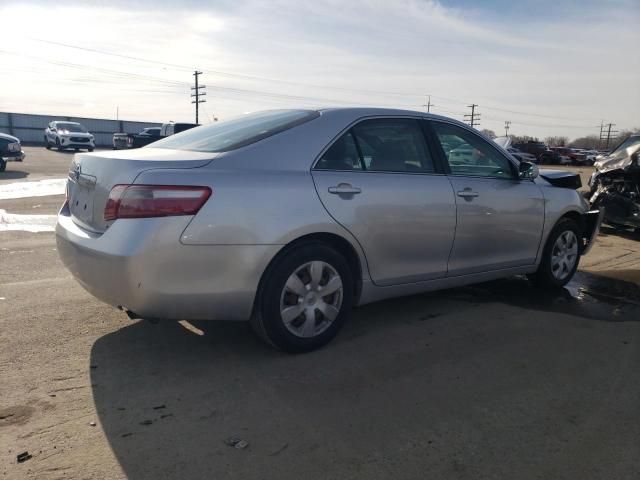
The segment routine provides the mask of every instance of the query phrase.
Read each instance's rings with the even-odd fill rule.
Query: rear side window
[[[316,118],[320,115],[318,111],[304,110],[272,110],[248,114],[229,121],[194,128],[153,143],[152,148],[179,149],[206,152],[221,152],[233,150],[279,133]]]
[[[362,170],[363,166],[352,132],[347,133],[334,142],[334,143],[324,154],[316,165],[316,169],[341,170]]]
[[[433,160],[427,147],[423,132],[417,120],[411,119],[374,119],[361,122],[340,138],[326,151],[316,165],[316,169],[347,170],[362,170],[384,172],[404,172],[431,173],[435,171]]]

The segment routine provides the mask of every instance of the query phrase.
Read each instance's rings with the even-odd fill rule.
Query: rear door
[[[516,165],[498,148],[470,129],[444,122],[431,121],[434,142],[440,147],[439,154],[444,160],[448,168],[457,206],[457,224],[455,238],[448,265],[449,276],[468,274],[534,264],[541,239],[544,220],[544,199],[540,189],[532,180],[520,180]],[[470,152],[465,156],[455,155],[459,151]]]
[[[455,230],[455,199],[448,179],[436,166],[434,158],[427,145],[420,121],[412,118],[378,118],[364,120],[347,130],[321,155],[312,172],[313,177],[320,199],[333,218],[352,233],[364,250],[373,282],[379,285],[389,285],[407,283],[444,277]]]

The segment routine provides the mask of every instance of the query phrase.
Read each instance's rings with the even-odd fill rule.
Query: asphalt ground
[[[521,277],[376,303],[357,309],[341,334],[327,347],[311,354],[290,356],[274,351],[257,340],[246,324],[218,322],[152,324],[133,320],[88,295],[59,263],[53,232],[0,231],[0,478],[191,479],[325,479],[494,479],[627,479],[640,478],[640,421],[637,414],[640,395],[640,261],[637,234],[605,229],[573,282],[561,292],[538,292]],[[0,177],[0,185],[65,177],[71,155],[27,146],[25,163],[11,163]],[[54,215],[64,199],[62,195],[0,200],[0,209],[12,214]],[[246,448],[230,447],[230,439],[246,441]],[[18,463],[17,456],[25,451],[32,457]],[[586,178],[590,169],[579,169]]]

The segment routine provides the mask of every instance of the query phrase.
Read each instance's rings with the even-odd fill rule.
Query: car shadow
[[[11,169],[10,164],[8,164],[6,168],[8,168],[4,172],[0,172],[0,180],[5,180],[20,179],[25,178],[29,176],[29,172],[22,171],[20,170],[16,170]]]
[[[610,227],[612,226],[602,225],[600,229],[600,235],[612,235],[620,237],[625,239],[632,240],[640,241],[640,227],[634,230],[630,228]]]
[[[512,463],[547,465],[545,450],[550,434],[574,436],[575,423],[552,402],[540,407],[530,399],[550,393],[567,401],[597,401],[597,392],[620,376],[619,365],[599,366],[588,378],[574,373],[591,368],[593,349],[589,342],[602,340],[585,324],[590,318],[609,321],[622,300],[605,296],[593,301],[607,304],[608,311],[593,309],[580,285],[542,296],[520,277],[480,285],[385,301],[359,308],[339,336],[326,348],[304,355],[285,355],[258,341],[246,323],[216,322],[164,322],[154,325],[142,320],[99,338],[92,347],[90,364],[93,396],[100,424],[118,461],[128,479],[189,478],[398,478],[399,471],[432,472],[435,478],[455,476],[461,469],[480,468],[473,461],[488,461],[483,472],[503,473],[500,452],[509,449]],[[571,317],[532,316],[513,306],[577,314]],[[510,426],[489,442],[482,439],[492,432],[494,422]],[[597,281],[589,276],[586,281],[595,292]],[[463,461],[459,455],[470,450],[474,454]],[[637,308],[630,318],[640,319]],[[532,358],[536,368],[526,368]],[[592,312],[585,319],[580,312]]]

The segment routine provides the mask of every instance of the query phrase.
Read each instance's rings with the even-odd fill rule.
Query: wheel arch
[[[317,243],[330,246],[343,255],[349,266],[353,274],[354,286],[354,305],[357,305],[362,291],[363,277],[363,267],[361,257],[356,249],[351,242],[338,234],[326,232],[317,232],[300,236],[283,246],[269,262],[263,272],[259,281],[253,308],[253,313],[255,314],[257,305],[260,300],[265,283],[274,267],[279,261],[283,257],[293,250],[302,246]]]
[[[558,218],[553,227],[553,228],[562,220],[566,218],[570,219],[576,222],[578,225],[581,234],[584,230],[585,226],[585,221],[583,213],[579,212],[576,210],[570,210],[565,212],[562,216]]]

